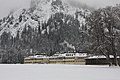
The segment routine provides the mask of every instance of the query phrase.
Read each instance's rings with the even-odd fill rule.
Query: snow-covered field
[[[54,65],[42,64],[38,65],[40,64],[31,65],[33,64],[29,65],[23,65],[17,64],[19,65],[0,65],[0,80],[120,80],[120,68],[110,68],[107,66],[93,66],[77,65],[61,65],[60,64]]]

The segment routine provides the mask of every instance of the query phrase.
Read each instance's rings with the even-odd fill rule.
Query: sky
[[[12,10],[16,10],[20,8],[22,8],[26,7],[24,8],[29,7],[30,0],[0,0],[0,18],[4,17],[9,14],[10,11]]]
[[[112,6],[120,3],[120,0],[67,0],[70,1],[77,2],[81,2],[88,5],[92,7],[95,7],[99,8],[107,6],[112,5]]]
[[[29,7],[30,1],[31,0],[0,0],[0,18],[4,17],[4,16],[8,15],[11,10],[16,10],[20,8],[24,8]],[[89,6],[97,8],[99,8],[111,5],[119,4],[120,2],[120,0],[66,0],[76,6],[79,5],[79,2],[86,4]]]

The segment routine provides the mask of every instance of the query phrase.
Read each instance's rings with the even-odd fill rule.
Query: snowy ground
[[[17,64],[19,65],[0,65],[0,80],[120,80],[120,68],[110,68],[107,66],[89,66],[73,65],[49,65],[45,64],[41,65],[34,64],[36,65],[23,65]]]

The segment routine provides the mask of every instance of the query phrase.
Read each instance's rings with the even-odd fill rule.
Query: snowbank
[[[43,64],[37,65],[39,64],[31,65],[23,65],[17,64],[19,65],[0,65],[0,80],[120,80],[119,73],[120,75],[120,68],[110,68],[107,66],[89,66],[81,65],[83,66],[79,65],[49,65],[45,64],[41,65]]]

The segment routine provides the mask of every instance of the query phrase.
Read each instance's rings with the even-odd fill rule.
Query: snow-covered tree
[[[118,65],[118,61],[117,58],[118,54],[117,49],[118,51],[119,46],[116,45],[119,45],[119,35],[120,29],[117,28],[119,27],[115,25],[118,24],[120,16],[116,13],[120,13],[117,11],[120,11],[120,9],[117,5],[116,7],[108,7],[94,11],[90,16],[88,19],[88,23],[90,27],[91,25],[90,31],[91,37],[93,40],[94,41],[93,46],[93,51],[97,52],[95,53],[100,53],[104,54],[107,58],[108,62],[109,60],[110,65],[114,64],[116,66]],[[110,62],[110,55],[113,55],[114,57],[114,61],[112,62]]]

